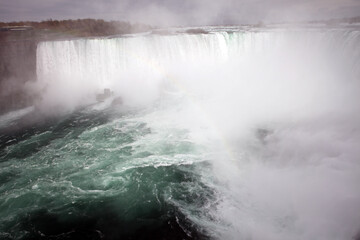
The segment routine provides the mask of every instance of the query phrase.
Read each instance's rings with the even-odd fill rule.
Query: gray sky
[[[256,23],[260,21],[267,22],[296,21],[307,20],[315,20],[356,16],[360,15],[360,0],[216,0],[100,0],[0,0],[0,21],[38,20],[57,19],[98,18],[109,20],[126,20],[132,22],[139,22],[157,25],[188,25]]]

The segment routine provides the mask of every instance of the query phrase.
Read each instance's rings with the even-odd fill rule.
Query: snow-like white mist
[[[211,161],[212,171],[203,176],[216,191],[218,201],[207,209],[206,217],[197,221],[217,239],[315,239],[319,240],[352,239],[360,229],[360,128],[360,31],[348,29],[302,29],[242,31],[225,29],[209,29],[209,34],[179,34],[164,36],[151,35],[122,38],[100,39],[84,39],[68,41],[42,42],[37,47],[37,67],[38,81],[35,87],[42,89],[42,100],[38,106],[44,111],[70,111],[94,101],[95,95],[107,87],[123,98],[125,106],[152,108],[156,102],[172,106],[162,111],[160,115],[147,115],[155,119],[148,121],[158,128],[162,126],[188,129],[193,141],[206,147],[205,159]]]

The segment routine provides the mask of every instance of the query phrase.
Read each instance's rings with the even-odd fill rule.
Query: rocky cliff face
[[[36,80],[36,50],[37,42],[33,36],[33,31],[29,31],[10,31],[0,32],[0,114],[9,111],[9,110],[24,107],[31,104],[31,97],[26,90],[28,82]]]
[[[0,115],[8,111],[28,106],[32,104],[34,97],[29,91],[29,83],[36,80],[36,56],[37,42],[44,41],[64,39],[72,39],[82,37],[105,36],[140,32],[150,30],[150,26],[139,24],[131,24],[127,22],[121,22],[115,21],[107,22],[103,20],[85,19],[80,19],[76,20],[62,20],[64,21],[51,20],[39,22],[20,22],[6,23],[0,22]]]

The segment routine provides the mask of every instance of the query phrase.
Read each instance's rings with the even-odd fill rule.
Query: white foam
[[[0,116],[0,127],[3,127],[16,120],[19,119],[27,114],[28,114],[33,111],[34,111],[34,106],[30,106],[22,109],[10,112]]]

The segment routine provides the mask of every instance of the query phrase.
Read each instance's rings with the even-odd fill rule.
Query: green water
[[[21,120],[3,129],[1,137],[0,188],[0,239],[206,239],[210,235],[199,223],[204,218],[212,218],[206,215],[207,209],[214,199],[214,192],[205,182],[203,174],[210,165],[202,156],[203,147],[190,141],[187,129],[168,129],[164,132],[152,128],[142,118],[148,114],[146,110],[138,111],[116,112],[109,110],[100,111],[85,109],[65,116],[44,120],[40,123],[21,126]]]

